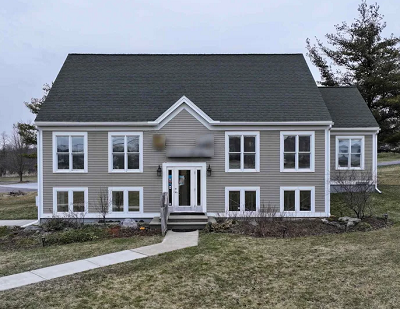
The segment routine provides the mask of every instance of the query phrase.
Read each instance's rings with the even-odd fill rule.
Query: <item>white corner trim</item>
[[[38,128],[37,139],[37,145],[38,143],[37,152],[38,176],[38,210],[37,208],[38,213],[38,217],[39,221],[43,212],[43,132],[42,130]]]
[[[260,211],[260,187],[251,187],[241,186],[239,187],[225,187],[225,213],[229,213],[231,215],[242,215],[247,213],[249,213],[245,211],[245,192],[248,191],[255,191],[256,193],[256,213]],[[231,191],[240,191],[240,210],[239,212],[229,211],[229,192]]]
[[[347,135],[341,136],[337,135],[339,136],[335,136],[335,169],[338,170],[364,170],[365,154],[365,136],[361,135],[355,136]],[[350,139],[348,140],[355,139],[360,139],[361,141],[361,158],[360,167],[346,167],[348,168],[343,167],[339,167],[338,157],[339,151],[339,140],[342,139]],[[351,161],[351,156],[350,158],[351,148],[351,143],[349,143],[349,164]]]
[[[225,131],[225,172],[260,172],[260,131]],[[240,152],[241,160],[240,159],[241,169],[229,169],[229,136],[240,136],[241,138],[241,154]],[[244,136],[255,136],[255,169],[244,169]]]
[[[284,186],[280,187],[280,212],[283,214],[296,217],[300,217],[305,213],[309,216],[314,216],[315,212],[315,187],[313,186]],[[311,211],[300,211],[300,191],[311,191]],[[284,192],[287,191],[295,191],[295,211],[284,211]]]
[[[330,133],[330,129],[326,129],[325,134],[325,206],[326,216],[329,217],[330,215],[330,194],[331,190],[330,189],[330,165],[331,161],[330,154],[330,138],[331,140]]]
[[[88,173],[88,155],[89,157],[88,148],[88,132],[67,132],[59,131],[52,133],[52,147],[53,169],[53,173]],[[84,170],[73,170],[72,151],[72,136],[83,136],[84,140]],[[62,170],[58,169],[57,148],[57,139],[56,141],[57,136],[68,136],[69,140],[69,169]]]
[[[109,214],[121,215],[132,214],[143,214],[144,210],[143,195],[143,187],[109,187],[108,190],[110,204],[109,207]],[[122,212],[113,212],[112,209],[112,192],[114,191],[122,191],[123,193],[124,211]],[[128,193],[130,191],[134,191],[139,192],[139,212],[133,212],[128,211],[129,202]]]
[[[77,214],[81,214],[85,213],[85,215],[88,211],[88,187],[53,187],[53,214],[56,215],[66,215],[70,213],[71,212]],[[68,206],[69,212],[58,212],[57,209],[57,192],[59,192],[60,191],[67,191],[68,193]],[[85,211],[83,212],[73,212],[73,192],[84,192],[84,205]]]
[[[300,173],[315,172],[315,131],[280,131],[280,172],[293,172]],[[295,169],[284,169],[284,137],[289,135],[296,136],[295,151]],[[302,169],[298,168],[299,146],[299,136],[310,136],[310,169]]]
[[[124,132],[108,132],[108,173],[143,173],[143,132],[138,132],[126,131]],[[127,136],[139,136],[139,169],[128,169],[127,156]],[[113,161],[112,148],[113,150],[112,141],[112,136],[124,136],[124,163],[125,169],[121,169],[115,170],[113,168]]]

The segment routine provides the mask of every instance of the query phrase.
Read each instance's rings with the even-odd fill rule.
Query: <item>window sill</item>
[[[281,169],[280,172],[285,173],[313,173],[316,171],[313,169],[296,169],[298,170],[294,169]]]
[[[53,170],[53,173],[88,173],[88,171],[86,170]]]
[[[109,170],[109,173],[143,173],[143,171],[141,170]]]
[[[256,173],[260,172],[259,170],[255,169],[246,169],[242,170],[238,169],[229,169],[224,172],[233,173]]]
[[[365,169],[360,167],[344,168],[336,167],[336,170],[340,170],[338,171],[342,170],[344,171],[353,170],[363,170]]]

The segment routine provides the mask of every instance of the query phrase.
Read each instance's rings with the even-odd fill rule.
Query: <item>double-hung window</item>
[[[111,213],[116,214],[143,213],[143,187],[109,187],[110,212]]]
[[[259,132],[225,132],[225,172],[260,172],[260,136]]]
[[[84,213],[88,212],[88,188],[82,187],[53,187],[53,214],[71,213],[69,212],[78,213]]]
[[[53,132],[53,172],[67,172],[87,172],[88,168],[88,153],[87,132]]]
[[[315,187],[280,187],[280,209],[281,213],[303,213],[301,212],[308,213],[315,213]]]
[[[227,213],[251,212],[255,212],[259,211],[260,207],[260,187],[225,187],[225,209]]]
[[[336,169],[340,170],[341,169],[364,169],[364,136],[345,137],[347,136],[336,136]]]
[[[315,142],[315,136],[314,132],[294,132],[282,131],[280,135],[280,168],[281,172],[314,172]]]
[[[143,172],[143,132],[109,132],[109,172]]]

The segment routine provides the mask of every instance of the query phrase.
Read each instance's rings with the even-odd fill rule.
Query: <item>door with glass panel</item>
[[[179,212],[203,212],[203,191],[206,188],[202,188],[203,178],[201,167],[169,167],[167,170],[167,184],[169,196],[169,205],[172,211]]]

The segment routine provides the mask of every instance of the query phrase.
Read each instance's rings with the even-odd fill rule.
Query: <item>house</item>
[[[135,54],[69,54],[58,75],[51,90],[36,119],[38,129],[39,219],[45,219],[73,212],[91,219],[100,219],[98,201],[102,193],[106,192],[109,205],[108,219],[121,219],[128,218],[149,220],[160,215],[160,195],[168,191],[169,212],[201,212],[210,216],[249,215],[270,207],[287,216],[302,217],[326,217],[330,215],[330,191],[336,184],[332,175],[344,170],[372,172],[372,184],[376,186],[378,125],[357,89],[353,87],[317,87],[302,54],[151,55]]]

